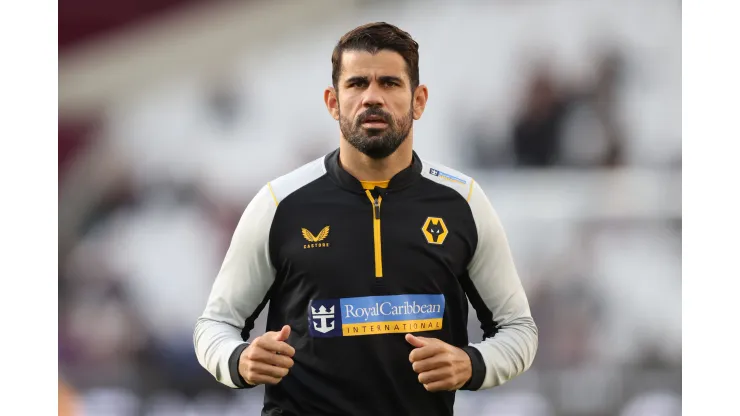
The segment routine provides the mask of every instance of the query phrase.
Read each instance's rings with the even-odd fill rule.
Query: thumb
[[[281,330],[277,333],[277,337],[276,340],[279,341],[286,341],[290,335],[291,329],[289,325],[284,325]]]
[[[413,346],[418,348],[427,345],[427,341],[426,338],[422,337],[418,337],[411,334],[406,334],[405,338],[407,342]]]

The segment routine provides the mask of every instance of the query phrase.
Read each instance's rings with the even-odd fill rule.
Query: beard
[[[354,121],[348,118],[343,117],[340,108],[339,117],[340,129],[345,139],[355,148],[372,159],[382,159],[394,153],[397,149],[408,137],[413,121],[413,109],[410,105],[409,111],[406,116],[397,120],[391,115],[378,107],[371,107],[359,115]],[[388,125],[384,128],[365,128],[361,126],[370,115],[380,117]]]

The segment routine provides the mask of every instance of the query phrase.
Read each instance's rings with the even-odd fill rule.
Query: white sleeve
[[[468,388],[472,390],[485,389],[501,385],[526,371],[532,365],[538,346],[538,331],[530,312],[529,304],[516,269],[505,232],[497,214],[480,186],[474,182],[469,203],[477,227],[478,239],[475,253],[468,267],[468,273],[471,284],[468,295],[484,330],[483,341],[466,348],[471,356],[474,373]],[[471,347],[477,350],[480,354],[471,354]]]
[[[269,245],[270,228],[277,208],[277,204],[269,185],[264,186],[247,206],[236,228],[226,255],[212,288],[205,310],[197,321],[194,332],[194,346],[199,363],[221,383],[233,388],[247,387],[238,373],[238,358],[230,360],[237,350],[242,351],[247,344],[242,337],[242,331],[246,324],[251,326],[268,300],[267,295],[275,279],[275,272],[270,258]]]

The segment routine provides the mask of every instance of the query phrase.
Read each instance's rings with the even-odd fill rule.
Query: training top
[[[499,218],[480,186],[470,177],[441,165],[424,161],[414,152],[411,165],[385,183],[364,185],[341,167],[338,149],[265,185],[247,206],[238,223],[204,311],[194,327],[194,346],[199,363],[223,384],[232,388],[250,388],[238,371],[238,363],[256,319],[269,301],[266,331],[278,331],[286,324],[292,328],[287,343],[295,348],[294,365],[277,385],[266,385],[262,415],[452,415],[455,392],[427,392],[408,360],[413,347],[403,339],[406,333],[435,338],[464,349],[472,361],[472,377],[462,389],[482,390],[503,384],[530,368],[538,347],[538,333]],[[467,332],[468,301],[474,308],[484,334],[481,342],[470,343]]]

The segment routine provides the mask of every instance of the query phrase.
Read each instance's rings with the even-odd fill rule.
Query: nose
[[[384,101],[381,88],[376,84],[378,83],[372,82],[365,91],[363,97],[363,102],[362,100],[363,107],[367,108],[376,106],[377,107],[384,107]]]

